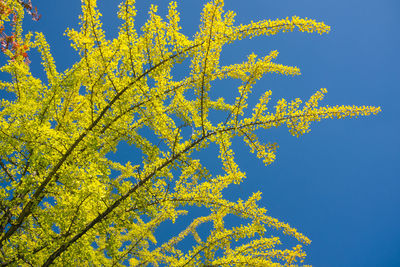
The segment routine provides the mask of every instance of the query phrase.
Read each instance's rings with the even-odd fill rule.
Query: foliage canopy
[[[1,80],[1,88],[15,94],[15,100],[1,100],[0,119],[0,265],[44,265],[67,263],[82,265],[89,263],[94,266],[145,265],[191,266],[196,265],[220,266],[233,265],[268,266],[295,265],[306,257],[301,244],[309,244],[310,240],[291,226],[268,215],[265,209],[256,205],[262,194],[258,191],[245,200],[230,201],[224,198],[222,191],[230,185],[242,183],[246,175],[235,162],[232,141],[236,136],[242,138],[250,150],[267,165],[275,160],[276,144],[260,142],[257,134],[272,127],[287,126],[291,134],[297,137],[309,131],[310,123],[322,119],[364,116],[378,113],[380,108],[349,106],[318,106],[327,89],[320,89],[306,101],[280,99],[275,106],[268,108],[272,91],[266,91],[252,111],[246,113],[248,96],[257,80],[271,72],[287,75],[300,75],[299,68],[273,63],[279,52],[273,51],[261,58],[251,53],[245,62],[226,66],[220,66],[220,54],[223,46],[237,40],[298,30],[302,32],[324,34],[331,29],[323,23],[295,17],[278,20],[265,20],[244,25],[234,25],[235,12],[223,10],[223,0],[213,0],[204,5],[199,30],[192,38],[181,33],[176,2],[171,2],[165,20],[157,14],[157,6],[150,6],[149,19],[138,32],[135,23],[135,0],[121,2],[118,16],[123,22],[115,39],[106,39],[95,0],[83,0],[79,30],[67,29],[66,33],[80,57],[79,61],[62,73],[58,72],[43,33],[22,35],[23,14],[28,10],[21,0],[1,0],[1,27],[10,19],[10,9],[15,16],[11,25],[16,46],[4,47],[3,51],[10,59],[0,70],[11,75],[11,81]],[[160,245],[154,233],[160,224],[188,213],[190,206],[200,206],[208,209],[209,215],[195,218],[178,234]],[[204,149],[212,144],[217,145],[224,174],[214,176],[195,155],[194,151]],[[137,147],[143,154],[143,161],[124,164],[111,160],[108,155],[123,141]],[[212,99],[209,95],[214,80],[235,79],[240,81],[237,98],[232,99]],[[47,79],[42,81],[31,73],[26,52],[30,49],[38,49]],[[292,248],[282,245],[279,236],[270,236],[268,228],[274,228],[291,237],[299,243]],[[185,60],[190,61],[189,75],[181,79],[173,78],[172,68]],[[225,227],[224,220],[228,215],[238,216],[244,223],[235,227]],[[193,247],[183,251],[178,244],[190,235],[194,237]],[[217,122],[209,115],[214,110],[225,113],[225,119]],[[209,223],[212,229],[207,233],[198,233],[198,226]]]

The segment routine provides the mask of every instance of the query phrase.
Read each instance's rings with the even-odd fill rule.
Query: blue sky
[[[263,192],[261,204],[269,210],[269,214],[291,224],[309,237],[313,242],[306,250],[308,257],[306,262],[315,266],[400,266],[400,166],[399,111],[398,107],[400,76],[399,62],[400,32],[400,2],[396,0],[365,1],[357,0],[282,0],[278,1],[262,0],[234,1],[225,2],[225,10],[234,10],[237,14],[237,23],[245,23],[253,20],[283,18],[295,15],[323,21],[333,28],[329,35],[305,34],[297,32],[243,41],[227,46],[222,58],[224,64],[242,62],[251,51],[262,56],[275,49],[281,52],[275,62],[299,67],[303,75],[296,77],[268,75],[255,86],[255,93],[249,102],[254,104],[258,96],[266,90],[273,90],[272,100],[276,101],[283,97],[290,99],[298,97],[306,99],[323,86],[329,90],[323,104],[373,105],[381,106],[383,111],[378,115],[359,119],[329,120],[314,124],[310,133],[300,138],[292,137],[285,128],[263,132],[263,140],[279,143],[277,160],[267,168],[251,154],[241,141],[236,143],[237,160],[243,170],[247,172],[247,181],[226,193],[231,197],[235,195],[245,197],[251,192],[259,190]],[[77,58],[63,33],[66,27],[77,27],[80,1],[66,1],[34,0],[43,18],[39,22],[27,25],[26,29],[44,32],[51,46],[59,71],[68,68]],[[178,1],[184,32],[191,35],[198,29],[201,8],[205,1],[187,1]],[[117,1],[99,1],[107,36],[111,38],[115,36],[119,22],[116,17]],[[149,2],[159,4],[160,13],[164,14],[168,1],[155,1],[137,0],[138,24],[142,24],[146,17]],[[213,91],[214,96],[227,95],[236,88],[234,83],[218,84],[218,90]],[[32,52],[31,57],[33,70],[40,75],[39,58]],[[129,148],[121,147],[121,161],[129,161]]]

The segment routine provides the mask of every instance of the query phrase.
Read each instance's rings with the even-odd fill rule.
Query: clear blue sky
[[[303,0],[299,1],[287,0],[253,0],[243,1],[235,0],[225,2],[225,10],[234,10],[237,14],[237,23],[244,23],[253,20],[283,18],[294,15],[316,19],[333,27],[331,33],[323,36],[298,33],[281,34],[273,37],[247,40],[228,46],[223,53],[223,63],[242,62],[251,51],[263,56],[276,48],[280,53],[275,62],[300,67],[302,75],[298,77],[268,75],[257,84],[251,103],[255,102],[256,96],[267,90],[273,90],[273,100],[299,97],[305,99],[323,86],[329,90],[323,104],[380,105],[383,111],[378,115],[360,119],[332,120],[314,124],[310,133],[298,139],[289,135],[287,128],[265,132],[264,139],[279,144],[277,161],[267,168],[255,158],[241,142],[237,142],[237,159],[242,169],[246,171],[248,179],[239,187],[227,193],[231,195],[246,197],[251,192],[259,190],[263,192],[262,205],[269,209],[269,214],[291,224],[309,237],[313,242],[306,250],[308,257],[306,262],[315,266],[400,266],[400,140],[399,136],[400,126],[399,112],[400,86],[399,52],[400,44],[400,1],[396,0]],[[63,33],[66,27],[77,27],[80,1],[65,1],[33,0],[43,18],[37,23],[29,23],[29,29],[44,32],[51,46],[59,71],[69,67],[77,58]],[[178,1],[184,33],[192,35],[198,28],[201,7],[205,1]],[[118,24],[116,13],[118,1],[99,1],[107,36],[115,37]],[[144,22],[149,2],[160,5],[160,13],[164,14],[168,1],[137,0],[139,13],[137,20],[140,25]],[[227,83],[212,94],[227,95],[235,84]],[[32,67],[40,75],[38,56],[31,52]],[[129,149],[121,146],[121,161],[128,161]]]

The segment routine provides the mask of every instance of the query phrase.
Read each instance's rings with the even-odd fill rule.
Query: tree
[[[191,38],[181,33],[177,3],[170,2],[166,20],[157,15],[157,7],[153,5],[140,35],[135,28],[135,0],[126,0],[120,4],[119,18],[123,20],[117,38],[106,40],[95,0],[82,0],[81,30],[67,29],[67,34],[81,59],[62,74],[57,71],[49,46],[42,33],[22,35],[23,13],[32,10],[32,4],[16,0],[1,0],[1,24],[6,22],[13,11],[12,38],[23,51],[11,46],[3,49],[9,60],[0,70],[11,75],[11,81],[1,81],[1,87],[15,94],[15,101],[2,99],[0,123],[0,165],[1,169],[0,210],[0,262],[3,266],[60,264],[113,266],[122,264],[183,266],[190,265],[222,266],[226,265],[275,266],[296,264],[306,257],[301,244],[309,244],[310,240],[294,228],[266,214],[266,210],[256,204],[262,195],[258,191],[246,200],[231,201],[224,198],[222,191],[230,185],[242,183],[246,175],[235,162],[231,140],[240,136],[254,154],[269,166],[275,159],[276,144],[259,142],[259,133],[272,127],[287,126],[291,134],[298,137],[308,132],[311,123],[322,119],[364,116],[379,113],[380,107],[334,106],[318,106],[327,89],[320,89],[304,103],[299,99],[289,101],[282,99],[271,109],[267,109],[272,91],[265,92],[255,107],[249,112],[247,100],[255,83],[265,74],[271,72],[287,75],[300,75],[299,68],[274,63],[277,51],[260,58],[252,53],[245,62],[221,67],[219,60],[222,47],[236,40],[293,31],[327,33],[331,29],[322,22],[295,17],[272,21],[267,20],[234,26],[234,12],[223,10],[223,0],[212,0],[204,6],[199,31]],[[154,232],[161,223],[174,220],[190,211],[191,206],[205,207],[210,214],[193,219],[179,234],[159,245]],[[209,95],[213,80],[236,79],[241,82],[236,99],[212,99]],[[109,155],[123,140],[143,152],[143,161],[124,164],[111,160]],[[213,175],[196,156],[196,151],[217,145],[224,175]],[[34,48],[40,52],[47,81],[40,80],[31,73],[26,52]],[[282,245],[279,236],[267,236],[267,228],[274,228],[291,237],[299,244],[291,248]],[[178,80],[172,76],[173,66],[190,60],[189,75]],[[237,216],[244,223],[235,227],[225,227],[224,220],[229,215]],[[178,244],[190,235],[194,237],[194,245],[185,251]],[[213,111],[224,112],[225,119],[218,121],[209,114]],[[211,231],[201,233],[196,229],[203,224],[211,225]]]

